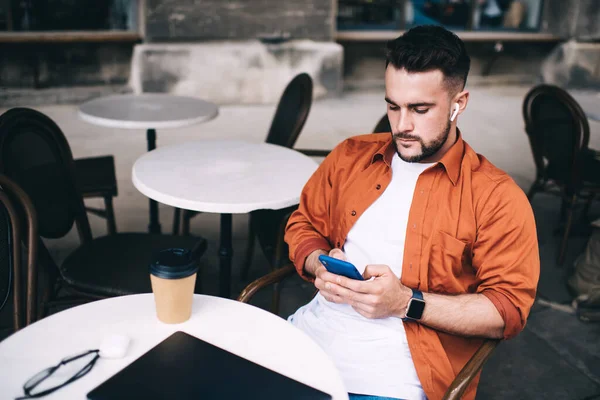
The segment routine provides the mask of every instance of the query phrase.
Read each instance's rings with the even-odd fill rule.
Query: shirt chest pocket
[[[433,238],[430,253],[428,270],[429,288],[432,292],[457,293],[464,293],[464,286],[461,277],[465,271],[465,264],[467,260],[469,247],[468,244],[442,231],[438,231]]]

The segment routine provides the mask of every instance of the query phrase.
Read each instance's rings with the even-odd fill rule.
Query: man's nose
[[[414,126],[409,110],[402,110],[402,111],[396,127],[397,128],[397,132],[400,133],[412,132],[414,128]]]

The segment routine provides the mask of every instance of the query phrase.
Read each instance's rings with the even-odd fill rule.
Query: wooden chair
[[[493,340],[489,339],[484,342],[458,374],[446,392],[443,398],[445,400],[453,400],[460,399],[469,386],[473,379],[478,375],[484,364],[489,358],[498,344],[499,340]],[[258,279],[246,286],[239,296],[237,300],[244,303],[248,303],[255,294],[262,289],[271,285],[278,284],[284,279],[297,273],[293,264],[288,264]]]
[[[584,112],[575,100],[563,89],[550,85],[538,85],[529,91],[523,102],[523,115],[525,122],[525,130],[528,136],[536,168],[536,178],[528,193],[529,201],[539,192],[546,192],[559,195],[562,199],[560,220],[565,226],[558,256],[558,263],[563,264],[571,229],[575,205],[580,200],[587,200],[583,214],[586,215],[592,201],[600,191],[600,158],[596,152],[588,148],[589,140],[589,125]]]
[[[87,212],[106,219],[108,235],[116,233],[116,224],[113,206],[113,197],[116,197],[118,193],[115,169],[114,156],[101,156],[97,157],[80,158],[75,160],[75,175],[81,195],[85,198],[103,198],[105,207],[102,209],[91,207],[86,207]],[[0,116],[0,130],[5,129],[1,126],[11,126],[11,119],[18,118],[18,114],[22,112],[29,113],[28,108],[14,108],[9,110]]]
[[[69,304],[94,299],[130,294],[151,292],[148,266],[155,252],[168,248],[180,248],[195,249],[196,260],[202,255],[206,248],[206,240],[197,238],[143,233],[119,233],[93,239],[76,177],[72,154],[67,141],[59,127],[48,116],[33,110],[29,110],[11,118],[11,126],[2,126],[0,138],[0,171],[21,187],[35,208],[38,231],[38,273],[46,276],[39,298],[38,316],[42,316],[50,306],[65,303]],[[59,266],[54,261],[40,238],[63,238],[71,229],[74,223],[77,227],[80,244]],[[200,291],[200,280],[197,279],[196,291]]]
[[[36,309],[35,311],[37,280],[37,228],[35,211],[31,202],[26,199],[21,201],[26,196],[20,188],[4,175],[0,175],[0,256],[1,260],[0,269],[0,276],[8,278],[8,291],[5,296],[7,300],[12,285],[13,299],[13,327],[16,331],[35,321]],[[4,295],[0,291],[0,308],[1,310]],[[22,283],[23,274],[26,279],[26,285]],[[22,255],[27,256],[24,261]]]

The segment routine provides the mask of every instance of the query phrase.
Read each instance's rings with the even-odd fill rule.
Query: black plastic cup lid
[[[181,279],[192,275],[198,271],[198,265],[190,250],[179,248],[170,248],[161,251],[155,256],[150,264],[149,269],[151,274],[157,277],[165,279]]]

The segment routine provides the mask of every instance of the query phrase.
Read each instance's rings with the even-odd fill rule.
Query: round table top
[[[108,127],[130,129],[156,129],[177,128],[191,125],[213,119],[218,115],[218,105],[196,98],[170,95],[166,94],[126,94],[102,97],[86,102],[79,107],[79,115],[81,119],[92,124]]]
[[[218,213],[245,213],[260,209],[279,209],[298,204],[301,192],[305,184],[319,165],[311,158],[291,149],[266,143],[250,143],[241,141],[213,140],[206,140],[161,147],[145,154],[138,159],[133,166],[132,175],[133,184],[142,193],[148,197],[161,203],[187,210]]]
[[[1,395],[11,399],[23,394],[22,387],[25,381],[41,370],[56,364],[63,358],[88,350],[98,348],[103,338],[112,334],[123,334],[131,339],[125,358],[117,359],[100,358],[94,367],[87,375],[44,398],[85,399],[88,392],[109,378],[176,331],[182,331],[305,384],[332,395],[334,400],[348,399],[342,380],[333,363],[323,350],[305,334],[285,320],[256,307],[232,300],[195,294],[191,319],[181,324],[171,325],[161,323],[156,317],[153,293],[106,299],[71,308],[43,319],[17,332],[0,343],[0,365],[4,367],[0,377]]]

